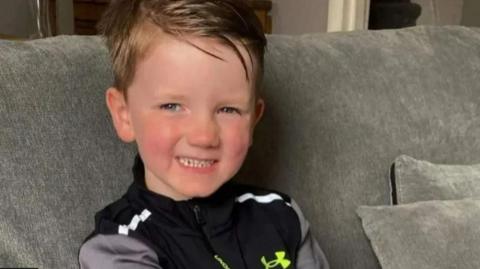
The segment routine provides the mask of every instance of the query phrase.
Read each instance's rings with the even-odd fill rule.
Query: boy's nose
[[[204,118],[202,119],[198,118],[193,122],[188,124],[191,125],[187,136],[187,140],[190,145],[200,147],[210,148],[217,147],[220,143],[219,132],[219,128],[217,124],[214,119],[208,118]]]

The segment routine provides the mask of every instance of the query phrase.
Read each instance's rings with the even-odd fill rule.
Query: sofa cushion
[[[456,165],[434,164],[430,162],[422,160],[417,160],[404,154],[395,159],[394,166],[394,176],[392,179],[396,188],[396,195],[398,204],[404,204],[418,201],[439,200],[452,200],[477,197],[480,198],[480,164],[472,165]]]
[[[363,226],[383,269],[404,269],[408,268],[437,269],[448,269],[452,268],[473,269],[480,269],[480,200],[467,200],[433,201],[427,201],[395,206],[362,206],[356,211],[362,220]]]
[[[401,153],[440,163],[480,163],[480,82],[480,29],[446,26],[442,27],[416,27],[397,30],[361,31],[345,33],[311,34],[299,36],[270,36],[266,64],[264,96],[267,104],[264,117],[257,127],[252,148],[246,164],[239,176],[249,182],[285,191],[295,198],[312,224],[312,228],[333,268],[378,269],[375,256],[364,234],[355,210],[360,205],[386,205],[391,203],[389,167],[394,159]]]
[[[121,194],[130,182],[130,169],[133,159],[130,148],[123,146],[114,133],[104,103],[104,92],[112,81],[106,51],[99,38],[65,36],[55,38],[24,42],[0,41],[0,206],[0,267],[78,268],[77,257],[79,247],[83,239],[93,230],[93,214]]]

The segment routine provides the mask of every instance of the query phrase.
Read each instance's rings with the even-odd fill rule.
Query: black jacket
[[[125,268],[200,269],[274,269],[281,268],[285,269],[328,268],[324,255],[308,231],[308,225],[296,204],[286,195],[280,193],[228,182],[210,197],[185,201],[175,201],[169,198],[147,190],[144,183],[143,165],[138,157],[134,168],[135,180],[123,197],[96,214],[95,218],[96,224],[95,230],[82,246],[79,259],[81,268]]]

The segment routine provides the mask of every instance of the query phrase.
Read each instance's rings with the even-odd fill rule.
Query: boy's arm
[[[90,239],[82,245],[79,255],[80,269],[162,269],[158,264],[158,258],[154,251],[138,240],[124,235],[103,235],[99,234]]]
[[[297,260],[296,269],[329,269],[329,265],[327,260],[324,254],[319,245],[313,236],[310,232],[310,226],[308,222],[305,218],[301,210],[296,202],[292,198],[291,203],[292,207],[298,215],[300,223],[301,229],[302,238],[301,243],[299,249],[297,253]]]

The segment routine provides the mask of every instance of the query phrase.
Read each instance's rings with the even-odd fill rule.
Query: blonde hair
[[[136,65],[146,54],[155,37],[162,33],[171,35],[182,40],[184,36],[206,37],[218,39],[221,43],[232,48],[241,61],[246,73],[246,80],[255,79],[255,96],[257,96],[262,83],[263,75],[264,54],[266,45],[266,39],[259,21],[254,12],[245,0],[112,0],[98,26],[100,33],[105,37],[112,61],[114,76],[114,86],[125,94],[132,81],[135,74]],[[245,48],[249,56],[249,60],[254,67],[253,78],[249,77],[246,61],[235,43],[240,44]],[[185,40],[197,48],[214,57],[218,57]]]

